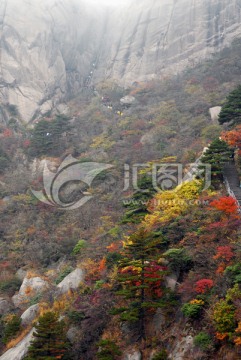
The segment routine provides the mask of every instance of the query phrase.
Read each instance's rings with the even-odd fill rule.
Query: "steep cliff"
[[[23,122],[27,122],[40,112],[45,113],[53,108],[57,102],[63,100],[80,89],[95,55],[95,50],[100,42],[104,17],[96,13],[91,6],[87,6],[82,2],[69,1],[27,0],[1,0],[0,5],[0,31],[1,47],[0,60],[0,102],[16,105]]]
[[[113,78],[123,85],[128,85],[136,81],[143,81],[180,71],[188,65],[193,66],[202,59],[220,50],[241,34],[240,18],[241,0],[133,0],[125,1],[122,6],[102,6],[101,2],[82,0],[39,1],[21,0],[1,0],[0,8],[0,103],[17,106],[22,121],[29,122],[35,115],[46,113],[60,102],[77,93],[93,76],[93,82]]]
[[[122,9],[122,16],[118,15],[118,9],[114,10],[110,18],[110,29],[108,43],[111,47],[105,57],[108,58],[106,76],[115,78],[126,84],[134,81],[151,79],[164,73],[169,74],[178,72],[188,65],[193,66],[204,58],[220,50],[229,44],[233,39],[241,34],[240,16],[241,12],[241,0],[148,0],[133,1],[131,6]]]

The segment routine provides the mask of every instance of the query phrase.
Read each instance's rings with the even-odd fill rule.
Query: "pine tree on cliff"
[[[113,310],[113,314],[120,314],[120,321],[128,321],[138,324],[139,332],[141,338],[145,338],[145,320],[147,315],[151,310],[162,306],[161,298],[163,293],[162,288],[162,282],[165,271],[157,262],[158,253],[157,249],[161,242],[160,238],[155,238],[144,229],[140,229],[130,237],[127,243],[124,247],[123,254],[123,258],[119,264],[119,273],[118,280],[122,289],[116,293],[125,298],[125,306],[120,306]]]
[[[35,327],[34,338],[28,350],[27,357],[23,360],[41,360],[62,359],[66,359],[67,351],[67,341],[64,329],[65,329],[64,322],[58,320],[58,314],[49,311],[40,317],[36,326]]]
[[[221,180],[222,178],[222,174],[225,163],[229,161],[232,153],[232,151],[229,147],[226,142],[220,139],[215,139],[209,146],[201,158],[201,163],[204,164],[210,164],[211,166],[211,178],[214,183],[217,180]]]
[[[226,102],[222,108],[222,109],[219,116],[219,120],[220,124],[223,124],[228,122],[233,121],[233,125],[241,124],[241,85],[240,85],[228,95]]]

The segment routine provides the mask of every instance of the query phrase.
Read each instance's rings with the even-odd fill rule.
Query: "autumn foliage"
[[[210,203],[211,207],[212,207],[218,210],[222,211],[226,214],[233,214],[237,213],[238,209],[238,207],[236,201],[233,197],[229,196],[225,196],[213,201]]]
[[[202,279],[198,281],[195,284],[195,291],[200,294],[204,294],[205,293],[213,287],[213,280],[209,279]]]
[[[239,151],[239,154],[241,154],[241,125],[238,125],[233,129],[229,131],[223,132],[221,136],[224,141],[227,142],[228,145],[234,147],[238,147]]]
[[[216,261],[216,259],[220,259],[224,260],[228,262],[234,257],[234,254],[232,250],[231,246],[220,246],[217,248],[217,252],[216,255],[213,257]]]

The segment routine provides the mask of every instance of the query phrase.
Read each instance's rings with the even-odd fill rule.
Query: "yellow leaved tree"
[[[194,180],[192,181],[183,183],[176,187],[175,189],[162,192],[157,194],[150,203],[149,210],[150,214],[146,215],[144,222],[147,228],[151,228],[159,223],[169,221],[181,215],[197,202],[203,187],[202,181],[198,180]]]

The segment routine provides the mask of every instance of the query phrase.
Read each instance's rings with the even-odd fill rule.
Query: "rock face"
[[[229,45],[233,39],[241,35],[241,8],[238,0],[148,0],[131,0],[123,2],[122,6],[103,6],[101,2],[90,0],[40,0],[35,2],[28,0],[1,0],[0,5],[0,103],[5,104],[0,111],[2,119],[10,117],[17,109],[23,122],[28,122],[39,114],[45,114],[59,103],[77,92],[84,86],[92,85],[100,80],[113,78],[123,85],[155,78],[161,78],[163,74],[177,73],[187,66],[193,66],[205,58]],[[8,105],[16,105],[15,110]]]
[[[39,306],[40,305],[36,304],[28,308],[21,316],[21,324],[24,326],[30,325],[37,316],[39,311]]]
[[[0,355],[0,360],[22,360],[26,354],[31,341],[33,336],[34,329],[30,331],[30,332],[27,336],[14,347],[10,349],[1,356]]]
[[[72,326],[68,331],[66,335],[68,340],[69,340],[71,344],[73,344],[79,339],[80,335],[80,329],[78,327]]]
[[[45,114],[54,107],[60,101],[79,90],[83,83],[95,56],[102,33],[101,27],[105,16],[100,16],[91,5],[87,7],[83,1],[73,0],[41,0],[34,2],[27,0],[1,0],[0,5],[0,46],[1,50],[0,57],[0,102],[16,106],[23,122],[28,122],[39,113]]]
[[[185,360],[187,357],[187,353],[191,351],[193,348],[193,337],[190,335],[183,338],[182,339],[182,340],[177,343],[175,348],[173,352],[169,355],[169,358],[173,360]]]
[[[218,123],[219,114],[220,114],[222,107],[218,106],[214,107],[213,107],[209,109],[209,111],[211,118],[214,123]]]
[[[15,306],[19,307],[27,301],[33,296],[37,294],[39,294],[45,291],[49,286],[48,282],[39,277],[33,277],[31,278],[25,277],[21,286],[18,293],[12,297],[12,300]]]
[[[123,360],[141,360],[142,358],[141,352],[138,350],[136,350],[130,353],[125,354],[125,356]]]
[[[177,285],[177,276],[175,274],[171,274],[171,275],[166,277],[166,283],[167,289],[168,287],[171,291],[175,291],[175,289]]]
[[[142,81],[158,77],[164,73],[172,74],[178,72],[188,65],[193,66],[204,58],[220,50],[241,34],[240,16],[241,10],[240,6],[236,0],[152,0],[147,2],[143,0],[133,1],[130,6],[122,10],[122,14],[117,17],[119,10],[115,10],[109,21],[113,30],[109,34],[107,43],[110,44],[110,57],[107,63],[107,76],[115,78],[125,84],[135,81]]]
[[[60,293],[65,293],[69,291],[70,290],[74,290],[78,288],[80,284],[80,283],[84,281],[84,271],[80,269],[75,269],[75,270],[65,277],[62,281],[62,282],[57,285],[58,289],[59,289]]]

